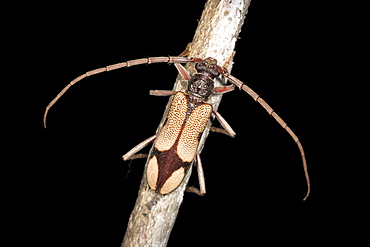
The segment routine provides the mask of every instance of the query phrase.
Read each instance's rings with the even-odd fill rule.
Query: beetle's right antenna
[[[82,75],[76,78],[72,81],[64,88],[58,94],[48,105],[46,108],[43,119],[44,126],[46,129],[46,118],[49,110],[70,87],[80,81],[86,77],[96,74],[108,71],[142,64],[159,63],[181,63],[194,62],[192,58],[180,57],[173,57],[167,56],[169,57],[151,57],[133,60],[128,61],[120,63],[89,71]]]

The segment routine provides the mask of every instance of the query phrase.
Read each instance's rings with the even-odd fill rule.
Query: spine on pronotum
[[[225,93],[234,90],[235,86],[245,91],[257,102],[262,105],[269,114],[287,131],[296,143],[300,151],[307,184],[307,193],[304,200],[309,196],[310,190],[310,183],[304,151],[299,139],[287,125],[262,98],[251,89],[238,79],[229,74],[225,68],[218,65],[216,60],[212,58],[201,59],[197,58],[175,57],[153,57],[127,61],[90,71],[78,77],[69,83],[49,104],[46,108],[44,116],[44,125],[46,129],[46,117],[49,110],[64,93],[73,85],[84,78],[98,73],[135,65],[155,63],[174,63],[179,72],[188,82],[187,90],[183,92],[160,90],[150,91],[151,95],[163,96],[174,95],[165,123],[157,134],[149,138],[136,146],[122,157],[125,160],[130,159],[137,152],[150,143],[154,141],[154,147],[149,155],[149,159],[146,172],[147,181],[150,188],[160,194],[168,194],[177,188],[183,180],[191,164],[195,160],[197,167],[200,189],[190,188],[189,191],[202,195],[206,192],[202,166],[199,154],[197,152],[199,141],[208,122],[212,114],[218,119],[227,134],[233,137],[235,133],[223,117],[217,112],[213,110],[211,105],[206,103],[208,98],[215,93]],[[221,75],[225,77],[233,84],[220,87],[214,87],[214,80]],[[189,63],[187,62],[195,63],[196,74],[190,76],[185,69],[180,63]]]

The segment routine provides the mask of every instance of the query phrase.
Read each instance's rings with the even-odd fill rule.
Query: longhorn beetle
[[[167,96],[174,95],[164,124],[157,134],[147,139],[133,148],[123,156],[124,161],[130,159],[139,151],[147,145],[155,140],[154,147],[149,155],[146,173],[147,181],[150,188],[160,194],[167,194],[175,190],[182,182],[190,166],[195,159],[197,167],[200,189],[190,188],[189,191],[202,195],[206,192],[202,166],[199,154],[197,152],[199,141],[208,122],[212,114],[216,117],[228,135],[234,137],[235,133],[223,117],[217,112],[213,110],[211,105],[205,102],[214,93],[225,93],[234,90],[235,86],[245,91],[269,113],[290,135],[297,144],[301,154],[307,185],[307,193],[304,199],[305,201],[310,192],[310,183],[304,151],[299,139],[287,125],[262,98],[240,80],[229,74],[226,68],[218,65],[216,59],[212,58],[200,59],[201,58],[173,57],[151,57],[127,61],[120,63],[89,71],[73,80],[52,100],[46,108],[44,115],[44,126],[46,129],[46,119],[48,111],[65,92],[73,85],[84,78],[95,74],[116,69],[142,64],[161,63],[174,63],[177,69],[184,79],[188,81],[186,92],[179,92],[167,90],[151,90],[149,94],[159,96]],[[233,84],[214,88],[214,80],[221,75],[225,77]],[[196,74],[190,76],[181,63],[195,63]]]

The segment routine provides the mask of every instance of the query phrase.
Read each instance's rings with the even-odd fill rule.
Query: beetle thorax
[[[206,101],[212,93],[214,89],[214,81],[210,78],[207,76],[203,74],[198,73],[194,75],[193,75],[188,82],[188,87],[186,93],[188,94],[197,101]]]

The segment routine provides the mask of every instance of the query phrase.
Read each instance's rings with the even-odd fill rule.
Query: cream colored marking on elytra
[[[163,127],[158,135],[155,143],[155,147],[160,151],[165,151],[170,149],[174,144],[181,130],[184,121],[186,116],[188,106],[187,105],[187,100],[185,94],[179,91],[174,97],[171,104],[166,123]]]
[[[178,170],[174,171],[171,175],[166,181],[163,185],[159,192],[162,194],[167,194],[169,193],[179,186],[181,182],[182,182],[185,175],[185,171],[184,167],[180,167]]]
[[[147,179],[149,187],[153,190],[157,189],[156,188],[156,184],[157,184],[159,170],[158,163],[156,156],[153,156],[149,161],[147,167],[146,174],[147,172]]]
[[[180,159],[184,162],[191,162],[194,158],[196,154],[199,142],[198,138],[199,134],[203,132],[212,112],[212,106],[208,104],[203,104],[198,106],[193,110],[188,119],[181,134],[177,148],[177,153]]]

